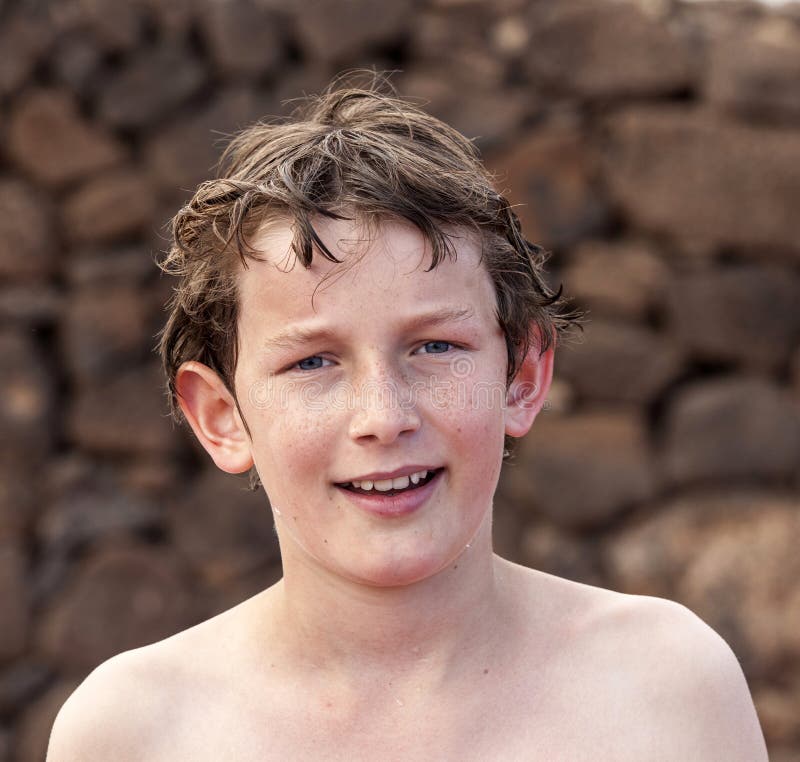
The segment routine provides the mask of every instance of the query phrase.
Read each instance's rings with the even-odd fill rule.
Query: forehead
[[[350,316],[354,308],[362,308],[364,320],[408,310],[468,305],[480,313],[485,312],[494,317],[495,306],[494,289],[480,255],[481,243],[470,230],[453,229],[451,235],[456,257],[447,256],[431,271],[431,245],[414,225],[401,220],[386,220],[369,226],[355,220],[333,220],[322,218],[313,221],[316,232],[339,263],[330,261],[317,252],[308,268],[304,267],[291,249],[293,231],[289,221],[273,221],[263,227],[251,242],[263,260],[249,263],[238,275],[240,320],[254,315],[269,322],[298,320],[327,314],[331,318]]]

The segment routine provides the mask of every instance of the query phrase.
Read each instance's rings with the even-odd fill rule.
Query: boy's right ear
[[[190,361],[182,364],[178,370],[175,383],[180,407],[197,438],[219,468],[227,473],[241,473],[250,469],[253,464],[249,438],[233,397],[218,374],[206,365],[196,361]]]

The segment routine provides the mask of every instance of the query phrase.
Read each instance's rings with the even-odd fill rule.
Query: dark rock
[[[0,321],[10,326],[15,324],[23,326],[49,324],[56,322],[62,310],[63,300],[61,292],[53,287],[28,284],[16,284],[5,287],[0,287]]]
[[[141,128],[155,123],[163,116],[184,102],[198,91],[205,81],[205,73],[201,64],[190,56],[189,52],[173,43],[153,50],[144,50],[111,80],[107,84],[100,95],[99,112],[103,120],[116,127],[129,128]],[[228,7],[229,3],[221,3],[219,7]]]
[[[49,25],[39,16],[29,12],[23,7],[9,17],[4,18],[0,27],[0,48],[3,52],[2,65],[0,65],[0,95],[11,93],[23,85],[52,43],[53,33]]]
[[[150,224],[155,210],[154,191],[146,175],[132,169],[119,169],[93,178],[73,193],[65,202],[63,214],[65,232],[72,241],[84,243],[103,243],[138,232]]]
[[[562,273],[567,292],[572,295],[580,306],[589,309],[593,315],[612,316],[632,320],[643,320],[651,311],[661,308],[671,277],[670,270],[648,244],[635,242],[614,242],[588,241],[580,244]]]
[[[590,400],[649,404],[683,369],[683,355],[676,343],[669,337],[649,329],[620,321],[595,319],[588,322],[580,342],[571,342],[560,349],[556,364],[558,375],[568,381],[578,396]]]
[[[108,377],[118,371],[121,366],[136,364],[147,356],[153,342],[152,336],[148,331],[146,300],[138,290],[120,285],[109,285],[102,287],[85,287],[71,293],[66,306],[61,351],[64,363],[76,378],[84,379]]]
[[[584,413],[561,417],[545,413],[538,418],[529,434],[521,442],[514,463],[508,468],[503,486],[503,495],[521,509],[544,515],[557,525],[572,528],[586,528],[607,523],[625,510],[652,497],[656,486],[646,432],[642,422],[635,414],[619,413]]]
[[[0,367],[0,431],[2,435],[3,449],[16,452],[24,451],[31,457],[41,456],[49,450],[53,439],[52,411],[53,407],[53,392],[50,374],[37,349],[23,334],[4,330],[0,335],[0,355],[4,360]]]
[[[768,266],[735,266],[691,275],[675,280],[670,291],[671,323],[677,339],[700,359],[718,362],[732,361],[757,368],[772,369],[781,367],[789,361],[791,352],[800,340],[800,277],[790,269]]]
[[[521,205],[516,209],[527,237],[533,241],[548,248],[569,246],[602,230],[608,222],[609,211],[602,197],[594,187],[595,163],[593,155],[588,151],[586,138],[573,128],[552,126],[537,132],[516,144],[508,152],[487,157],[487,167],[498,174],[498,184],[501,191],[507,190],[511,203]]]
[[[403,95],[423,104],[426,111],[449,124],[476,143],[481,150],[508,143],[509,138],[522,123],[526,116],[537,111],[540,106],[537,100],[525,92],[513,92],[479,89],[474,86],[453,87],[453,75],[439,71],[436,65],[410,71],[402,80],[401,91]]]
[[[254,0],[228,0],[224,2],[212,1],[202,4],[201,26],[209,45],[211,56],[217,68],[225,74],[257,77],[275,70],[282,59],[284,32],[280,16],[264,5]],[[306,15],[304,10],[300,15]]]
[[[588,98],[607,98],[665,94],[684,90],[694,83],[698,69],[696,57],[688,42],[672,30],[664,20],[650,17],[634,3],[596,3],[583,0],[565,2],[534,5],[529,29],[531,34],[524,58],[529,76],[536,82]]]
[[[797,739],[798,735],[797,708],[800,704],[800,682],[796,678],[789,686],[785,685],[785,680],[780,684],[753,690],[753,698],[760,724],[765,736],[769,741],[770,760],[774,762],[776,758],[774,751],[776,743],[789,744]],[[789,755],[777,758],[778,762],[792,762],[797,759],[795,747]]]
[[[30,608],[27,595],[26,580],[27,559],[20,544],[7,540],[0,540],[0,599],[3,603],[3,626],[0,630],[0,664],[5,663],[21,654],[25,650],[30,623]]]
[[[12,159],[37,180],[49,186],[58,186],[81,178],[119,163],[124,155],[123,149],[111,136],[84,120],[78,112],[76,105],[67,93],[51,90],[40,90],[25,96],[13,109],[9,123],[7,149]]]
[[[55,78],[67,88],[73,92],[81,94],[93,94],[97,84],[102,65],[102,51],[86,33],[67,34],[57,42],[57,46],[51,56],[50,64]]]
[[[114,0],[91,0],[80,4],[80,20],[89,30],[93,37],[105,52],[121,53],[134,49],[141,43],[144,29],[144,0],[128,0],[122,4]]]
[[[800,88],[796,85],[800,79],[800,29],[797,24],[784,19],[768,18],[757,24],[740,24],[735,32],[719,35],[709,40],[709,63],[705,94],[710,102],[744,115],[756,117],[760,120],[772,118],[800,120]]]
[[[66,267],[66,276],[71,285],[79,287],[86,286],[140,286],[157,271],[152,252],[137,246],[109,249],[92,249],[80,253],[69,260]]]
[[[84,563],[66,591],[46,613],[39,634],[40,647],[63,669],[78,671],[91,669],[115,654],[160,640],[185,628],[189,623],[189,601],[181,572],[170,556],[158,550],[141,547],[118,547],[101,551]]]
[[[610,120],[611,138],[606,157],[606,180],[625,213],[635,225],[685,240],[719,246],[800,249],[800,221],[794,201],[800,194],[800,136],[795,132],[770,128],[756,129],[727,122],[711,113],[674,107],[631,110]]]
[[[80,387],[67,413],[67,431],[74,444],[89,451],[122,454],[168,454],[174,451],[178,443],[177,433],[168,419],[166,401],[162,390],[164,385],[160,368],[155,365],[147,365],[123,372],[101,385]]]
[[[161,513],[155,504],[141,496],[106,481],[95,482],[75,488],[54,501],[43,513],[37,523],[37,536],[46,552],[68,555],[109,537],[122,537],[159,526]]]
[[[151,172],[163,188],[173,193],[178,189],[192,192],[200,182],[211,177],[226,140],[223,136],[229,135],[267,115],[277,112],[277,104],[269,99],[260,100],[251,89],[232,89],[223,92],[207,107],[183,117],[172,125],[161,130],[146,147],[147,161]]]
[[[18,452],[10,453],[4,452],[0,459],[0,540],[21,537],[31,523],[40,500],[39,489],[38,471],[43,465],[35,459],[30,457],[28,451],[22,449]]]
[[[47,275],[54,270],[56,250],[53,229],[51,204],[42,194],[20,181],[9,179],[1,179],[0,184],[0,276],[12,278],[23,277],[39,277]]]
[[[407,30],[416,9],[410,0],[404,0],[378,5],[368,0],[353,0],[343,3],[332,0],[310,0],[301,6],[293,5],[294,21],[302,49],[310,59],[332,62],[344,60],[370,46],[390,42],[400,42]]]
[[[587,584],[602,585],[604,581],[600,570],[598,554],[595,544],[588,540],[582,539],[547,523],[536,523],[527,525],[522,536],[522,563],[537,570]]]
[[[15,747],[15,762],[33,762],[45,759],[50,733],[57,714],[70,695],[78,686],[78,681],[74,680],[58,682],[36,701],[26,707],[18,723]]]
[[[800,639],[796,625],[800,610],[800,596],[794,581],[800,573],[796,542],[800,528],[800,513],[797,498],[758,493],[730,492],[682,497],[662,507],[654,517],[614,538],[607,546],[607,564],[616,587],[626,592],[671,597],[687,605],[729,641],[751,679],[766,677],[783,663],[800,656]]]
[[[681,483],[708,480],[748,479],[753,480],[786,479],[795,476],[800,462],[800,416],[797,405],[785,391],[764,380],[753,378],[724,378],[699,383],[686,388],[672,401],[668,414],[663,464],[667,475],[672,482]]]
[[[49,667],[43,664],[31,661],[18,661],[0,672],[0,716],[7,717],[17,712],[21,706],[30,701],[46,686],[50,679],[52,673]]]
[[[246,481],[241,478],[234,478],[215,469],[205,472],[193,483],[182,491],[180,498],[170,503],[168,514],[169,525],[177,549],[208,582],[219,583],[279,559],[279,553],[272,515],[267,498],[262,489],[252,492],[246,489]]]

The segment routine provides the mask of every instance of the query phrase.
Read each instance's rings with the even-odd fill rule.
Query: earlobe
[[[253,464],[249,439],[237,410],[234,398],[217,373],[202,363],[191,361],[181,364],[176,377],[176,385],[180,407],[198,440],[220,469],[229,473],[241,473],[248,470]]]
[[[533,344],[520,365],[517,373],[510,385],[507,394],[505,416],[505,433],[513,437],[520,437],[527,433],[544,404],[552,381],[554,356],[554,345],[539,356],[537,345]]]

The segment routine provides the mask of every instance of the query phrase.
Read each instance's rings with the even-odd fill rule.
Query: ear
[[[243,473],[253,465],[249,438],[233,397],[218,374],[201,362],[191,361],[182,364],[177,372],[176,381],[179,405],[198,440],[220,469],[229,473]]]
[[[549,349],[540,356],[539,351],[540,343],[536,335],[529,350],[520,364],[516,374],[509,387],[506,400],[505,421],[505,433],[513,437],[521,437],[527,433],[545,402],[552,381],[555,343],[555,337]]]

